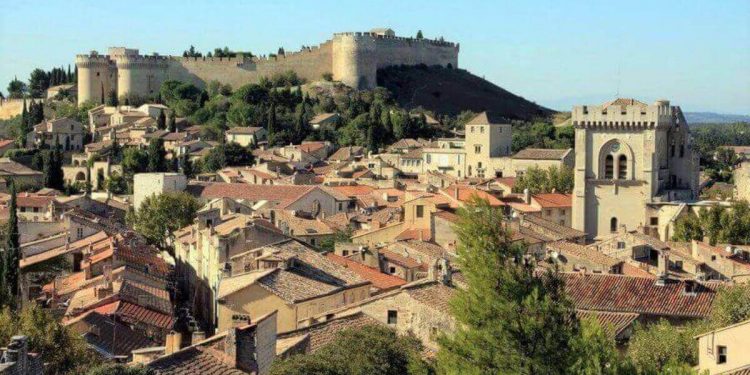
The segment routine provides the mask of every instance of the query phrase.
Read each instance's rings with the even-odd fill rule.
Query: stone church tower
[[[572,122],[575,128],[575,182],[572,217],[574,228],[586,232],[590,238],[600,237],[623,228],[628,230],[657,225],[658,218],[654,217],[650,205],[671,201],[688,201],[697,198],[698,188],[699,158],[692,146],[688,126],[679,106],[670,106],[669,101],[660,100],[650,105],[631,99],[618,99],[601,105],[591,106],[575,106],[572,112]]]

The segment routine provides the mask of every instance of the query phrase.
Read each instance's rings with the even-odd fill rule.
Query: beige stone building
[[[70,118],[60,118],[62,119],[45,120],[39,124],[35,125],[32,132],[27,135],[27,142],[30,147],[38,147],[43,143],[52,148],[57,141],[63,151],[83,150],[83,142],[84,130],[82,124],[75,120]]]
[[[750,372],[750,319],[743,322],[721,328],[696,336],[698,348],[698,369],[701,374],[705,372],[710,375],[723,374],[742,374]]]
[[[187,185],[187,179],[182,173],[142,173],[134,175],[134,206],[136,210],[139,209],[144,200],[148,197],[154,195],[158,195],[167,192],[184,191]]]
[[[228,129],[225,133],[226,142],[234,142],[239,144],[244,147],[252,145],[257,145],[260,141],[265,140],[267,131],[261,127],[235,127]]]
[[[671,106],[667,100],[661,100],[649,105],[633,99],[618,99],[601,105],[573,107],[572,116],[576,141],[575,184],[573,203],[573,227],[586,233],[593,238],[617,231],[623,225],[631,229],[647,224],[650,220],[647,207],[651,203],[678,200],[691,200],[697,196],[699,160],[691,142],[687,123],[679,106]]]

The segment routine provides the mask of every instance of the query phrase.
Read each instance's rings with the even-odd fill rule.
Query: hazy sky
[[[95,49],[104,52],[108,46],[129,46],[147,53],[179,54],[191,44],[204,53],[218,46],[267,54],[283,46],[288,51],[322,42],[338,31],[365,31],[375,27],[391,27],[400,35],[413,36],[420,28],[428,39],[443,36],[446,40],[460,42],[459,66],[521,96],[555,109],[568,110],[574,104],[592,104],[611,99],[617,94],[649,101],[666,97],[686,111],[713,111],[725,113],[750,114],[750,0],[658,1],[441,1],[384,0],[374,1],[160,1],[38,1],[0,0],[0,90],[7,94],[7,84],[16,75],[25,81],[34,67],[49,68],[73,63],[74,55]]]

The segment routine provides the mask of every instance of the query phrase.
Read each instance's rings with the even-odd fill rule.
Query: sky
[[[632,97],[648,102],[664,97],[688,112],[705,111],[750,115],[750,0],[658,1],[468,1],[464,0],[294,1],[171,1],[167,0],[89,1],[75,0],[34,2],[22,0],[0,0],[0,91],[7,93],[8,82],[15,76],[26,81],[32,69],[72,65],[76,54],[97,50],[104,53],[109,45],[139,48],[142,53],[180,54],[191,45],[204,53],[217,47],[251,51],[256,54],[274,52],[282,45],[286,51],[298,50],[301,45],[315,45],[329,39],[334,32],[367,30],[377,27],[391,27],[399,36],[413,36],[421,29],[426,38],[444,37],[446,41],[460,42],[459,66],[529,100],[557,110],[569,110],[575,104],[597,104],[617,97]]]

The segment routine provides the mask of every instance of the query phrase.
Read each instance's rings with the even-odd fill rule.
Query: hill
[[[717,113],[711,112],[685,112],[686,119],[689,124],[710,123],[727,123],[746,122],[750,122],[750,116],[746,115],[724,114]]]
[[[530,120],[539,117],[550,117],[555,111],[535,104],[465,70],[423,66],[407,67],[400,66],[382,69],[378,71],[378,85],[387,88],[394,96],[399,105],[408,109],[419,107],[432,111],[437,114],[454,116],[465,110],[480,112],[486,110],[490,110],[512,119]]]

